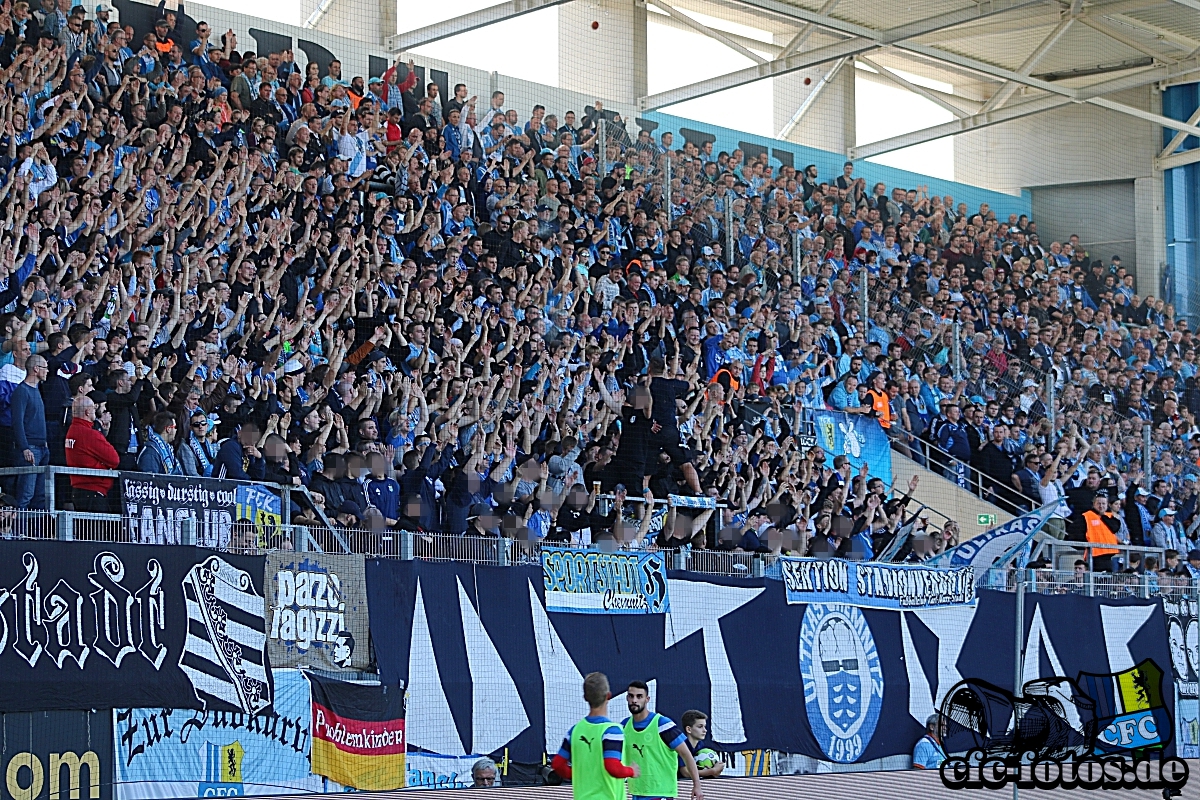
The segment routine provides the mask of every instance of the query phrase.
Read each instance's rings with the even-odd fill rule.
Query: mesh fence
[[[1199,545],[1200,399],[1192,325],[1200,312],[1200,13],[1194,2],[980,3],[969,0],[643,0],[415,3],[307,0],[280,8],[123,0],[93,8],[0,7],[0,212],[11,235],[0,247],[0,421],[29,346],[50,361],[45,396],[48,452],[27,441],[22,420],[0,429],[0,465],[83,463],[62,421],[91,407],[122,468],[240,474],[242,494],[223,498],[215,516],[176,515],[154,500],[115,514],[83,513],[121,495],[103,482],[0,473],[0,538],[158,544],[193,542],[236,554],[314,554],[496,566],[539,564],[543,538],[667,556],[671,569],[758,580],[783,553],[922,560],[1066,495],[1074,538],[1099,515],[1123,549],[1184,556]],[[1187,596],[1182,574],[1068,571],[1054,558],[1028,590],[1119,599]],[[303,569],[273,565],[278,622],[309,632],[333,611],[288,597]],[[235,744],[216,736],[203,756],[208,781],[157,792],[240,794],[228,777]],[[29,759],[9,771],[8,793],[43,800]],[[980,570],[978,588],[1016,591],[1013,570]],[[456,763],[417,780],[459,785],[472,766]],[[90,747],[94,714],[56,721]],[[88,790],[63,785],[46,752],[46,796]],[[729,772],[764,770],[762,753],[729,758]],[[265,483],[308,487],[259,505]],[[155,731],[153,717],[129,715],[124,733]],[[341,788],[324,784],[256,788],[248,793]],[[798,772],[826,767],[785,756]],[[110,780],[88,796],[111,800]]]

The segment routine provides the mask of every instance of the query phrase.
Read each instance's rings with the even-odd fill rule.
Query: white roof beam
[[[765,42],[761,40],[727,31],[721,31],[725,36],[747,48],[760,51],[767,54],[770,60],[776,58],[783,49],[782,45]],[[683,23],[670,16],[665,12],[652,11],[648,16],[648,22],[677,30],[686,31],[694,30],[691,26]],[[648,4],[653,7],[652,0],[648,0]]]
[[[1157,124],[1163,127],[1190,135],[1200,137],[1200,127],[1190,123],[1171,119],[1164,116],[1106,99],[1102,97],[1094,97],[1088,99],[1084,102]]]
[[[732,39],[723,32],[706,26],[675,8],[662,0],[649,0],[653,5],[666,13],[671,17],[692,29],[721,43],[759,65],[767,63],[767,59]]]
[[[387,44],[393,52],[407,51],[434,42],[551,7],[563,4],[571,0],[510,0],[496,5],[427,26],[398,34],[387,38]]]
[[[810,67],[866,52],[877,47],[873,41],[856,38],[851,38],[731,73],[641,98],[638,105],[639,110],[649,111],[744,85],[767,78],[777,77]]]
[[[1013,104],[991,112],[976,114],[953,121],[852,148],[848,156],[853,160],[868,158],[919,144],[984,128],[1069,105],[1072,101],[1066,97],[1044,95],[1035,99]]]
[[[985,7],[971,7],[959,11],[928,18],[886,30],[875,30],[786,4],[777,0],[738,0],[746,5],[797,19],[851,36],[845,40],[707,80],[641,98],[638,105],[639,110],[653,110],[764,79],[775,77],[845,57],[854,57],[879,47],[895,44],[968,21],[1029,6],[1040,6],[1044,0],[996,0]],[[950,60],[941,58],[941,52],[933,48],[925,48],[937,60]],[[1003,78],[1016,74],[1004,71]],[[1000,69],[985,65],[988,70]]]
[[[1123,14],[1105,15],[1114,22],[1136,29],[1144,31],[1166,41],[1172,42],[1184,49],[1191,51],[1200,46],[1200,41],[1140,20]]]
[[[1017,71],[1024,76],[1029,76],[1035,67],[1064,34],[1073,22],[1073,18],[1068,17],[1061,20],[1054,29],[1025,60]],[[991,111],[1003,105],[1019,87],[1018,83],[1010,80],[1005,82],[982,107],[981,112]]]
[[[1155,159],[1155,168],[1161,170],[1165,170],[1200,162],[1200,148],[1198,148],[1165,156],[1161,156]]]
[[[1000,81],[1011,81],[1018,84],[1041,89],[1054,94],[1073,96],[1073,90],[1055,83],[1023,75],[1018,72],[955,53],[909,42],[903,42],[896,45],[900,49],[917,53],[938,60],[948,62]]]
[[[808,23],[790,40],[779,55],[779,57],[786,57],[800,50],[816,29],[816,25],[812,23]],[[819,8],[818,13],[823,15],[827,15],[832,11],[840,0],[828,0]]]
[[[1169,63],[1175,63],[1175,59],[1166,56],[1160,51],[1151,48],[1121,31],[1111,24],[1100,18],[1080,19],[1081,23],[1114,40],[1132,49],[1154,58],[1159,61]]]
[[[1114,92],[1145,85],[1196,70],[1194,62],[1168,68],[1164,67],[1145,70],[1135,75],[1104,82],[1079,90],[1076,97],[1044,95],[985,113],[978,113],[968,117],[853,148],[848,153],[852,159],[866,158],[934,140],[985,128],[990,126],[1063,107],[1073,102],[1086,102],[1145,119],[1175,130],[1200,133],[1200,128],[1100,98],[1098,94]]]
[[[1148,84],[1167,80],[1196,70],[1199,66],[1194,58],[1174,65],[1143,68],[1129,74],[1079,88],[1076,92],[1077,99],[1084,100],[1103,95],[1140,87]]]
[[[898,74],[863,56],[858,56],[859,61],[897,85],[934,103],[959,118],[968,116],[967,112],[945,100],[936,94],[917,84],[912,83]]]
[[[1188,134],[1183,131],[1178,131],[1172,139],[1159,155],[1158,159],[1164,159],[1172,155],[1179,146],[1182,145]],[[1200,107],[1187,119],[1187,124],[1194,126],[1200,124]]]
[[[804,117],[826,87],[849,60],[846,56],[836,62],[819,80],[802,102],[797,110],[779,133],[778,139],[785,140]]]

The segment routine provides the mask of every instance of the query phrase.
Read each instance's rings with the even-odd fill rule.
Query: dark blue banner
[[[195,547],[15,540],[0,542],[0,711],[147,708],[234,710],[254,714],[270,711],[271,681],[267,657],[262,584],[265,557],[229,555]]]
[[[625,718],[623,689],[633,679],[649,682],[654,709],[677,720],[689,708],[707,712],[712,746],[720,750],[771,749],[847,764],[912,753],[927,720],[953,686],[968,677],[1011,688],[1014,682],[1014,595],[984,591],[975,606],[888,610],[833,604],[788,605],[782,582],[670,573],[670,611],[661,615],[547,613],[541,568],[369,560],[366,567],[372,639],[384,684],[407,686],[410,746],[445,755],[490,754],[507,747],[511,758],[529,763],[555,751],[570,725],[587,712],[581,696],[582,676],[594,670],[608,674],[615,694],[609,716]],[[1025,680],[1047,676],[1117,673],[1149,659],[1163,666],[1171,664],[1160,601],[1109,601],[1085,597],[1029,595],[1025,607]]]

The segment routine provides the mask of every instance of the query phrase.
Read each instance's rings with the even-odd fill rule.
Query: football
[[[698,769],[705,769],[710,768],[716,765],[719,759],[718,754],[713,750],[705,747],[696,753],[695,759]]]

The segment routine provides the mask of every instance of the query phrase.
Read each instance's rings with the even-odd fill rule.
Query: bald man
[[[70,467],[112,470],[118,466],[120,459],[116,449],[95,426],[97,405],[89,396],[77,396],[72,403],[73,420],[68,430],[65,441],[66,464]],[[70,475],[75,511],[106,513],[111,511],[111,504],[108,496],[114,481],[108,477]]]

